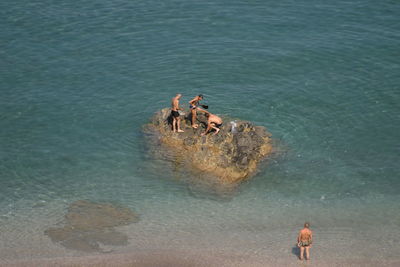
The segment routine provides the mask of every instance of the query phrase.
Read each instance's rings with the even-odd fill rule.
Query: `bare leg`
[[[304,248],[303,246],[300,246],[300,255],[299,256],[300,260],[303,260]]]
[[[214,135],[219,134],[217,133],[221,130],[220,129],[216,127],[212,127],[216,130],[215,131]]]
[[[305,247],[306,256],[306,260],[309,260],[310,259],[310,255],[309,250],[310,247]]]
[[[172,126],[173,132],[176,132],[176,119],[177,118],[173,117]]]
[[[214,125],[216,124],[211,124],[211,129],[212,127],[215,131],[214,135],[217,134],[219,134],[217,133],[221,130]]]
[[[177,122],[177,128],[178,128],[177,132],[183,132],[185,131],[181,130],[180,125],[180,118],[178,118],[180,117],[176,118]]]
[[[198,126],[198,124],[196,122],[197,117],[197,113],[196,109],[191,109],[192,119],[191,121],[192,125],[193,128],[197,128]]]

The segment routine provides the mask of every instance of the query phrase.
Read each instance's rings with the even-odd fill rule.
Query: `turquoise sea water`
[[[61,216],[68,204],[78,199],[113,202],[131,207],[141,214],[141,223],[130,235],[143,235],[142,243],[153,249],[152,243],[143,241],[152,232],[171,241],[171,227],[176,230],[175,237],[184,245],[195,247],[199,232],[211,243],[229,242],[236,238],[267,247],[262,237],[271,229],[280,233],[297,231],[305,220],[310,220],[321,233],[336,225],[335,237],[350,236],[361,244],[370,242],[360,237],[363,230],[386,224],[385,240],[375,239],[379,248],[389,243],[385,257],[398,257],[390,240],[400,236],[400,167],[399,133],[400,129],[400,5],[395,1],[297,1],[72,1],[61,3],[54,1],[5,1],[0,4],[0,230],[9,232],[8,243],[2,245],[2,258],[13,259],[18,248],[33,236],[43,236],[42,229],[25,233],[26,223],[48,227]],[[268,128],[284,153],[270,160],[261,173],[241,186],[232,197],[221,199],[178,179],[169,164],[151,159],[147,153],[141,128],[158,109],[169,106],[170,98],[179,92],[183,94],[183,104],[201,92],[212,112],[251,121]],[[182,227],[190,234],[179,236]],[[254,238],[247,236],[250,228]]]

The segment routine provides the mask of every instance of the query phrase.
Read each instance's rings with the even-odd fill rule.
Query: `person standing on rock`
[[[297,245],[300,249],[300,254],[299,256],[300,260],[303,260],[303,255],[305,250],[306,257],[306,261],[310,259],[310,255],[309,250],[311,248],[313,239],[312,235],[312,231],[309,229],[310,225],[307,221],[304,225],[304,229],[300,230],[297,240]]]
[[[176,95],[173,99],[172,97],[171,106],[171,110],[172,122],[172,126],[173,132],[184,132],[180,127],[180,117],[179,110],[181,110],[183,109],[179,107],[179,101],[182,96],[181,94],[176,94]]]
[[[203,96],[202,94],[198,94],[200,95],[194,97],[193,99],[189,101],[191,114],[191,124],[192,128],[196,129],[198,126],[197,122],[196,124],[197,115],[197,111],[199,104],[199,100],[200,102],[203,98]]]
[[[204,133],[201,134],[201,136],[203,136],[207,134],[211,129],[214,129],[216,135],[220,130],[221,125],[222,127],[223,120],[218,116],[207,111],[203,110],[202,111],[204,112],[207,119],[207,127]]]

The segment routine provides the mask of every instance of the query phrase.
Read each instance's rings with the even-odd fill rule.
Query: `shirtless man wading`
[[[300,230],[297,240],[297,245],[300,249],[300,254],[299,256],[300,260],[303,260],[303,255],[305,250],[306,256],[306,260],[309,260],[310,258],[309,250],[312,246],[312,232],[309,228],[310,226],[308,222],[307,221],[304,225],[304,229]]]
[[[172,97],[171,106],[171,115],[173,120],[172,123],[173,132],[184,132],[180,127],[180,115],[178,111],[183,109],[179,107],[179,99],[180,99],[182,95],[181,94],[177,94],[173,99]]]
[[[207,123],[207,127],[204,133],[200,134],[203,136],[207,134],[211,129],[213,129],[217,132],[213,133],[216,134],[221,130],[219,128],[221,127],[223,122],[221,118],[220,117],[209,112],[204,110],[201,111],[205,112],[205,116],[206,116],[208,120]]]

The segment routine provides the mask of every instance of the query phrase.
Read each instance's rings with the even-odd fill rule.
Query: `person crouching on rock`
[[[176,94],[176,95],[173,99],[172,97],[171,106],[172,125],[173,132],[184,132],[180,127],[180,115],[178,110],[182,110],[183,109],[179,107],[179,101],[182,95],[180,94]]]
[[[207,127],[204,133],[201,134],[201,136],[203,136],[207,134],[211,129],[214,129],[216,134],[220,131],[220,127],[222,126],[223,121],[220,117],[209,112],[204,110],[201,110],[204,112],[207,119]]]
[[[197,115],[197,111],[199,104],[199,100],[200,102],[203,98],[203,96],[204,95],[200,94],[199,95],[195,97],[191,100],[189,101],[191,114],[191,124],[192,128],[196,129],[198,126],[197,122],[196,124]]]

